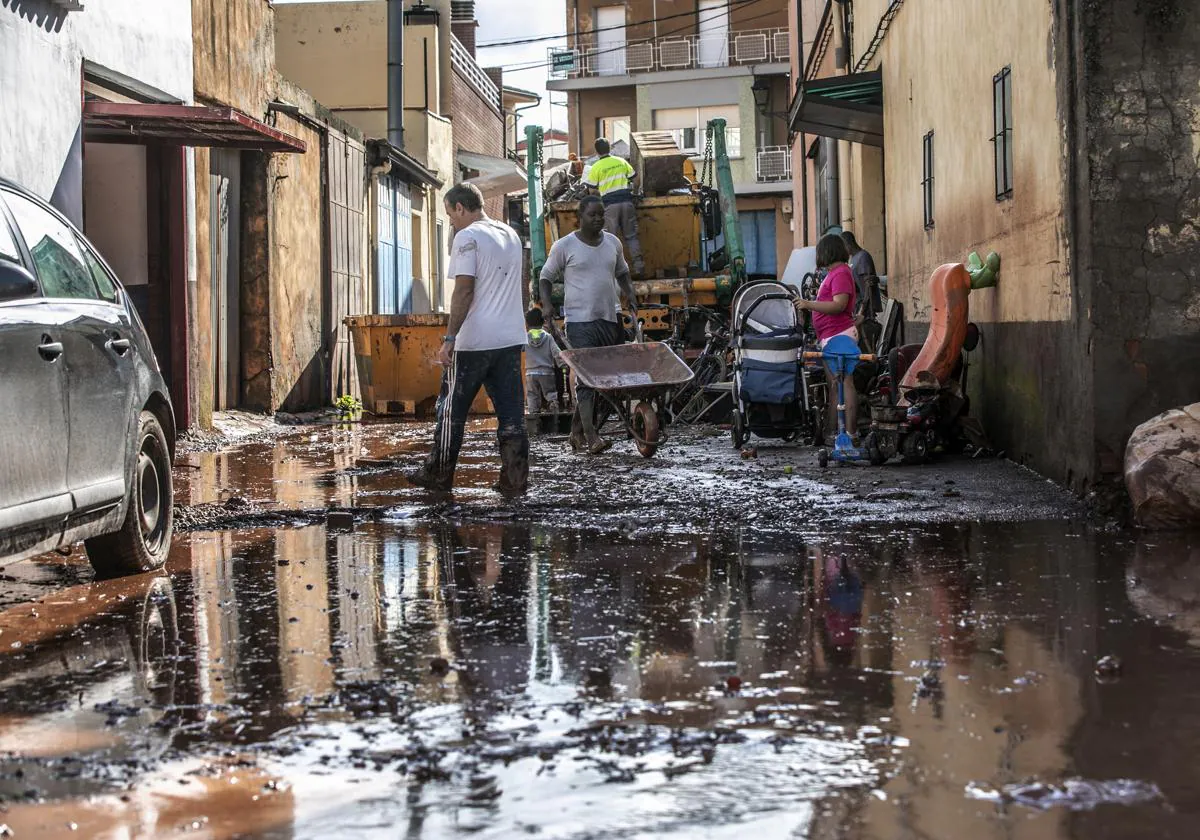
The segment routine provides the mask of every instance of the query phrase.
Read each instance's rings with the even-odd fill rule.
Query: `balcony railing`
[[[760,147],[756,155],[756,179],[758,183],[779,182],[784,182],[792,179],[792,161],[790,148],[786,146]]]
[[[615,45],[602,45],[589,41],[574,49],[553,48],[549,50],[550,77],[563,79],[704,68],[715,68],[789,61],[790,43],[788,30],[783,28],[734,31],[717,35],[683,35],[636,41]]]
[[[482,70],[470,53],[453,34],[450,39],[450,48],[452,66],[460,70],[482,98],[497,108],[502,110],[502,102],[500,92],[494,81]]]

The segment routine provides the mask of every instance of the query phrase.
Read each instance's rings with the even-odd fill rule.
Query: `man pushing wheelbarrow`
[[[572,349],[609,347],[626,343],[625,330],[620,322],[618,290],[633,319],[637,316],[637,299],[620,239],[604,230],[605,218],[604,204],[598,196],[590,195],[581,199],[578,210],[579,230],[557,240],[552,246],[540,276],[539,288],[541,304],[551,325],[559,315],[551,296],[554,282],[564,283],[564,313],[566,320],[566,344]],[[599,435],[596,391],[577,377],[576,400],[570,440],[573,449],[597,455],[612,445]]]

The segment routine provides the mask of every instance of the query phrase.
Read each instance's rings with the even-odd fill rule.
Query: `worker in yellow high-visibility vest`
[[[610,144],[605,138],[598,138],[595,143],[595,149],[599,157],[591,166],[586,178],[586,183],[600,194],[605,210],[605,230],[621,238],[628,249],[632,265],[632,273],[635,278],[641,278],[644,272],[644,266],[638,233],[636,210],[633,201],[632,181],[638,176],[632,166],[624,159],[610,155]]]

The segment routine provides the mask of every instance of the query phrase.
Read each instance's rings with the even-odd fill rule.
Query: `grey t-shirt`
[[[523,252],[519,238],[509,226],[486,217],[473,223],[456,234],[453,243],[450,270],[451,277],[463,275],[475,277],[474,297],[469,311],[457,335],[455,350],[478,351],[526,345],[527,339],[524,318],[522,291]]]
[[[623,252],[621,241],[606,230],[599,245],[591,246],[574,233],[558,239],[551,248],[541,275],[553,282],[564,282],[564,314],[567,321],[578,323],[603,320],[616,323],[619,298],[616,276],[629,271]]]

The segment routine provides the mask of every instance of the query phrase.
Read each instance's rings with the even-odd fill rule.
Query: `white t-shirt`
[[[562,281],[564,285],[564,314],[567,321],[576,323],[598,321],[618,322],[619,295],[616,277],[629,271],[624,255],[621,240],[605,230],[601,242],[595,246],[587,244],[573,232],[554,241],[541,274],[552,282]]]
[[[522,284],[523,253],[519,238],[509,226],[488,218],[484,218],[456,233],[453,241],[450,268],[450,276],[468,275],[475,278],[473,302],[463,324],[457,333],[455,349],[462,351],[487,350],[526,345],[527,341],[523,307]]]

